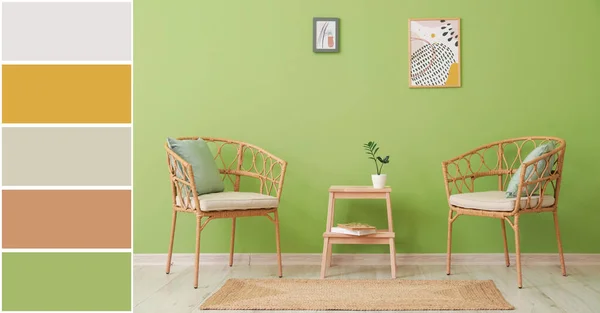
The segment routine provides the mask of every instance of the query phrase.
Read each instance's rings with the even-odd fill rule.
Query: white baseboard
[[[388,265],[390,261],[389,254],[333,254],[333,263],[340,265]],[[504,255],[500,253],[478,254],[463,254],[457,253],[452,255],[452,265],[493,265],[504,264]],[[403,264],[441,265],[446,263],[446,253],[439,254],[433,253],[431,254],[397,254],[396,259],[399,266]],[[236,253],[234,257],[234,264],[259,265],[273,265],[277,263],[276,254],[272,253],[260,254]],[[282,258],[283,265],[321,265],[321,254],[305,254],[283,253]],[[559,265],[558,253],[553,254],[521,254],[521,260],[523,265]],[[575,265],[600,265],[600,254],[565,254],[565,263]],[[133,254],[133,265],[164,265],[168,254]],[[220,254],[202,253],[199,261],[203,265],[222,265],[228,263],[229,257],[227,253]],[[194,254],[173,254],[172,264],[183,265],[194,265]],[[515,264],[515,255],[511,253],[510,258],[511,264]]]

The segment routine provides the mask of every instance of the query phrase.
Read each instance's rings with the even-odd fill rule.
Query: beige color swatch
[[[4,186],[131,186],[131,131],[130,127],[118,128],[77,128],[65,127],[63,128],[4,128],[2,136],[3,159],[2,164],[2,177]]]

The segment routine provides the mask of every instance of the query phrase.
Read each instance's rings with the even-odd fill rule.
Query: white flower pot
[[[386,183],[387,176],[386,174],[376,175],[378,174],[374,174],[372,175],[372,179],[373,187],[376,189],[382,189],[385,187]]]

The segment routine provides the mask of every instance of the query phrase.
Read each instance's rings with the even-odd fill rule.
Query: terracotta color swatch
[[[127,190],[3,190],[2,199],[3,248],[131,248],[131,192]]]
[[[3,123],[131,123],[131,65],[2,65],[2,101]]]

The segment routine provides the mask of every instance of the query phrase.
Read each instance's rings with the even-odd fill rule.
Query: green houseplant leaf
[[[381,175],[381,172],[384,165],[389,163],[389,155],[382,158],[380,156],[376,156],[376,154],[379,150],[379,147],[377,147],[377,143],[373,141],[369,141],[363,145],[366,154],[370,157],[367,159],[374,160],[376,168],[376,171],[377,175]]]

